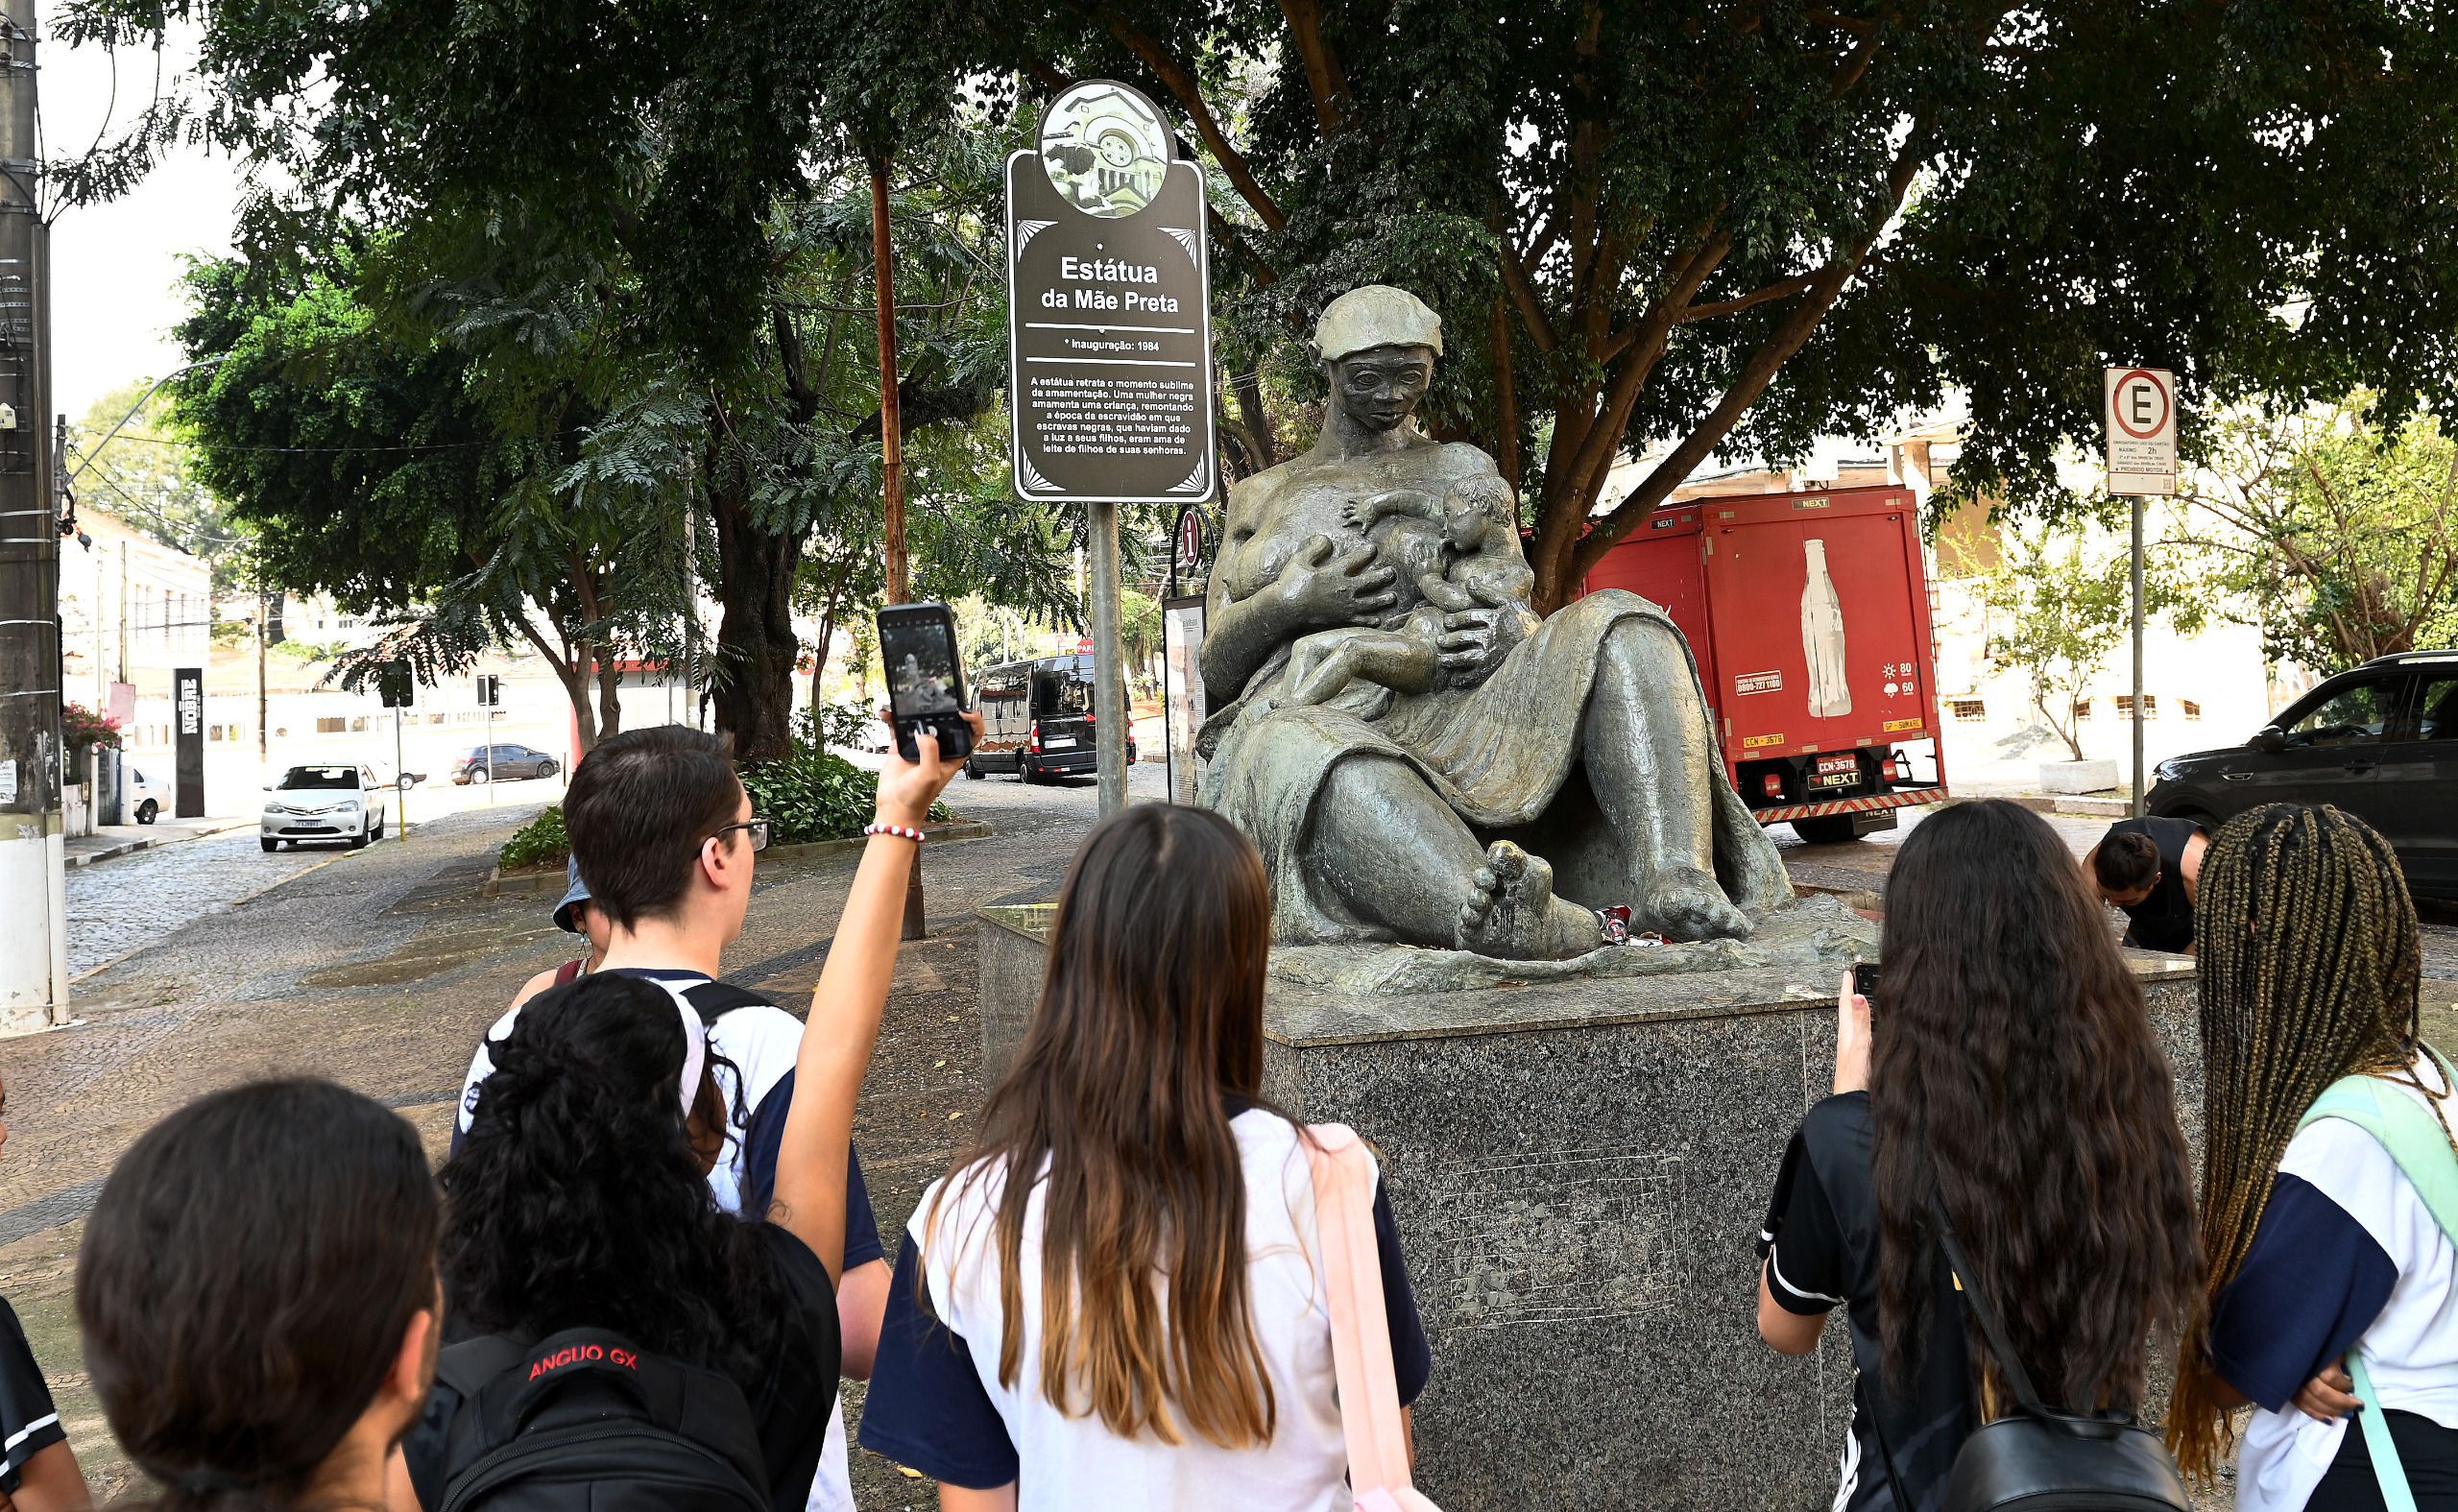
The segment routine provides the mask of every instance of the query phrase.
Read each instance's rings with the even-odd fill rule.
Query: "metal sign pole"
[[[1098,812],[1105,817],[1126,806],[1128,714],[1122,660],[1119,540],[1119,506],[1114,500],[1089,503],[1089,592],[1096,663],[1096,744],[1097,756]]]
[[[2131,567],[2131,619],[2133,662],[2132,690],[2132,817],[2143,818],[2145,804],[2144,757],[2145,750],[2144,599],[2144,534],[2145,497],[2139,494],[2132,495]]]

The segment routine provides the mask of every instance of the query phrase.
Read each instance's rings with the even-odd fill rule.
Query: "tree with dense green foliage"
[[[2261,630],[2266,660],[2290,660],[2325,675],[2384,655],[2458,644],[2458,450],[2434,413],[2414,414],[2389,426],[2377,421],[2378,398],[2362,392],[2344,402],[2280,418],[2242,411],[2215,426],[2208,467],[2189,479],[2192,514],[2183,537],[2212,568],[2208,582],[2227,595],[2219,612]]]
[[[140,378],[108,391],[91,404],[82,424],[71,424],[63,468],[73,475],[72,497],[126,521],[131,527],[209,563],[216,597],[253,588],[252,541],[195,473],[189,443],[180,432],[173,396],[154,379]]]
[[[2001,563],[1985,580],[1985,600],[1991,613],[1988,652],[1992,660],[2024,672],[2035,709],[2078,760],[2085,759],[2079,738],[2078,699],[2130,632],[2133,575],[2128,552],[2106,550],[2107,533],[2077,528],[2006,533]],[[2198,634],[2207,612],[2169,551],[2147,559],[2144,600],[2146,617],[2164,618],[2179,635]]]

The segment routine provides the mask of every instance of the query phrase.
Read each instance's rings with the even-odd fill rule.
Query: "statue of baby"
[[[1311,634],[1292,644],[1289,705],[1319,705],[1336,698],[1358,678],[1400,693],[1422,694],[1443,684],[1439,647],[1449,612],[1529,603],[1534,578],[1518,546],[1513,495],[1500,476],[1487,473],[1461,478],[1440,498],[1418,490],[1397,490],[1349,503],[1341,509],[1344,522],[1369,535],[1380,520],[1392,519],[1378,547],[1378,561],[1414,586],[1423,602],[1376,628],[1344,627]]]

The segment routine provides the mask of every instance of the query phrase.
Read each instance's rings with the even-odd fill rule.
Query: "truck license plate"
[[[1859,766],[1857,756],[1848,753],[1819,756],[1817,763],[1817,771],[1820,776],[1841,773],[1857,774]]]

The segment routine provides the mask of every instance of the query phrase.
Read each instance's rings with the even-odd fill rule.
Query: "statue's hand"
[[[1455,673],[1455,686],[1479,684],[1526,637],[1531,627],[1531,617],[1515,605],[1482,607],[1446,613],[1444,621],[1447,630],[1437,642],[1439,664]]]
[[[1377,549],[1369,543],[1337,552],[1329,538],[1316,534],[1300,546],[1284,566],[1274,586],[1285,610],[1294,624],[1315,627],[1380,624],[1383,612],[1398,603],[1398,594],[1391,590],[1397,575],[1393,568],[1377,564]]]

